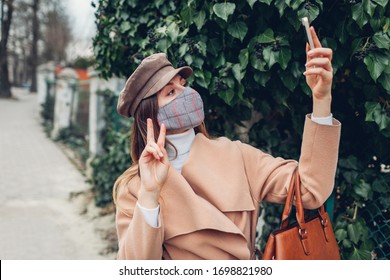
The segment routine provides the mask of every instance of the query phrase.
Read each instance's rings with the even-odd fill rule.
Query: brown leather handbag
[[[340,255],[338,245],[336,241],[331,223],[327,211],[326,213],[323,205],[318,209],[318,213],[312,217],[306,217],[302,203],[300,188],[300,179],[297,167],[291,180],[285,206],[282,216],[282,220],[280,229],[273,231],[270,235],[265,248],[262,259],[267,260],[340,260]],[[293,202],[294,195],[295,193],[296,215],[297,222],[289,225],[289,218]]]

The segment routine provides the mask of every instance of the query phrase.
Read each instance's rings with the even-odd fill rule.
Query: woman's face
[[[187,81],[178,74],[170,80],[170,82],[161,90],[157,93],[158,105],[160,107],[161,107],[168,103],[172,100],[176,98],[184,89],[187,85]]]

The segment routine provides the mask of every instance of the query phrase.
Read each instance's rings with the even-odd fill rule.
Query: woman
[[[291,177],[297,165],[297,161],[275,158],[239,141],[231,141],[223,137],[213,140],[209,139],[203,121],[204,117],[202,99],[196,91],[186,86],[185,80],[193,73],[190,67],[174,69],[164,54],[156,54],[144,59],[127,81],[118,101],[118,112],[124,116],[134,118],[131,140],[131,154],[134,164],[118,178],[114,188],[114,197],[117,207],[116,219],[119,244],[118,259],[254,259],[256,226],[258,215],[258,204],[263,200],[284,204]],[[313,93],[313,112],[306,117],[299,163],[299,172],[302,183],[302,199],[306,208],[318,208],[332,192],[337,161],[340,130],[340,123],[331,116],[332,50],[322,47],[315,32],[311,29],[316,48],[312,50],[307,47],[306,80]]]

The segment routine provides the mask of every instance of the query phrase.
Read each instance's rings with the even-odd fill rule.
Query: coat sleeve
[[[136,192],[138,188],[136,179],[135,178],[130,181],[128,185],[120,185],[118,189],[116,208],[116,223],[118,239],[118,244],[119,248],[118,252],[117,259],[139,260],[162,259],[163,229],[163,224],[161,220],[161,212],[159,219],[159,227],[153,227],[148,224],[139,208],[135,205],[137,201]]]
[[[242,154],[246,173],[253,197],[259,202],[263,200],[278,203],[284,203],[286,198],[291,177],[296,166],[299,164],[299,172],[301,180],[301,187],[302,199],[304,207],[308,209],[315,209],[322,205],[332,192],[334,185],[334,181],[338,157],[338,153],[341,125],[337,120],[333,119],[333,125],[323,125],[313,122],[308,114],[305,120],[301,151],[299,162],[274,157],[248,145],[238,142],[239,148]]]

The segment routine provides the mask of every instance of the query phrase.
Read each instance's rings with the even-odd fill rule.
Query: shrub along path
[[[0,259],[104,259],[108,257],[99,254],[103,249],[105,244],[96,231],[93,221],[85,216],[80,215],[80,205],[70,199],[71,194],[85,191],[89,188],[84,178],[56,144],[46,136],[39,122],[37,96],[21,89],[12,89],[15,100],[9,99],[0,99]]]

